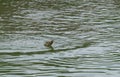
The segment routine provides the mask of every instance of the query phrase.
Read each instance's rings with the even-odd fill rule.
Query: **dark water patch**
[[[63,49],[54,49],[53,47],[49,47],[48,50],[42,51],[38,51],[26,52],[28,51],[24,52],[23,51],[25,50],[19,50],[19,52],[16,51],[18,50],[13,50],[16,52],[9,52],[9,50],[6,52],[2,52],[2,51],[1,49],[0,55],[9,55],[7,54],[15,56],[23,55],[27,55],[40,54],[53,53],[57,52],[61,52],[62,51],[63,52],[76,49],[83,48],[90,46],[92,44],[89,42],[85,42],[85,44],[84,42],[82,46],[76,46],[71,48]],[[4,50],[3,49],[3,51],[4,51]]]

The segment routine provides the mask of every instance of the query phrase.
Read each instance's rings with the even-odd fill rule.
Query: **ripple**
[[[90,0],[71,0],[67,1],[63,0],[55,0],[51,1],[47,0],[46,1],[42,0],[38,0],[32,1],[3,1],[0,4],[2,9],[0,12],[0,67],[1,65],[0,72],[0,76],[11,77],[32,77],[30,76],[37,77],[79,77],[79,76],[83,77],[87,77],[91,76],[96,77],[102,77],[100,76],[106,77],[110,76],[111,77],[119,77],[120,63],[120,53],[119,49],[120,47],[119,43],[120,33],[119,20],[120,22],[119,4],[118,6],[119,1],[117,0],[112,1],[104,0],[100,1]],[[54,40],[52,47],[45,47],[44,42],[51,39]]]

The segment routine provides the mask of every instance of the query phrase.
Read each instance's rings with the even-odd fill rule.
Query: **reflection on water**
[[[0,75],[7,77],[22,77],[20,76],[27,77],[68,77],[89,77],[90,75],[94,77],[108,77],[106,76],[115,77],[120,77],[120,57],[119,59],[120,53],[120,47],[119,43],[120,33],[120,28],[119,24],[120,24],[119,0],[104,0],[100,1],[92,0],[39,0],[28,0],[30,1],[23,0],[17,1],[13,0],[13,1],[8,0],[8,1],[1,0],[0,3],[0,67],[1,65],[0,71]],[[50,39],[54,40],[54,44],[50,47],[45,47],[44,44],[45,41]]]

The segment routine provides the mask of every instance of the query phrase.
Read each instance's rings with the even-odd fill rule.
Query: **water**
[[[120,11],[119,6],[120,0],[28,0],[30,1],[24,0],[17,1],[15,0],[8,0],[6,1],[0,0],[0,68],[0,76],[3,77],[91,77],[120,77],[120,40]],[[51,39],[55,41],[51,48],[44,47],[44,42]]]

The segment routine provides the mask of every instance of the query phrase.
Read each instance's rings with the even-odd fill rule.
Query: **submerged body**
[[[44,46],[48,47],[52,46],[53,42],[53,40],[49,40],[51,41],[46,41],[44,45]]]

